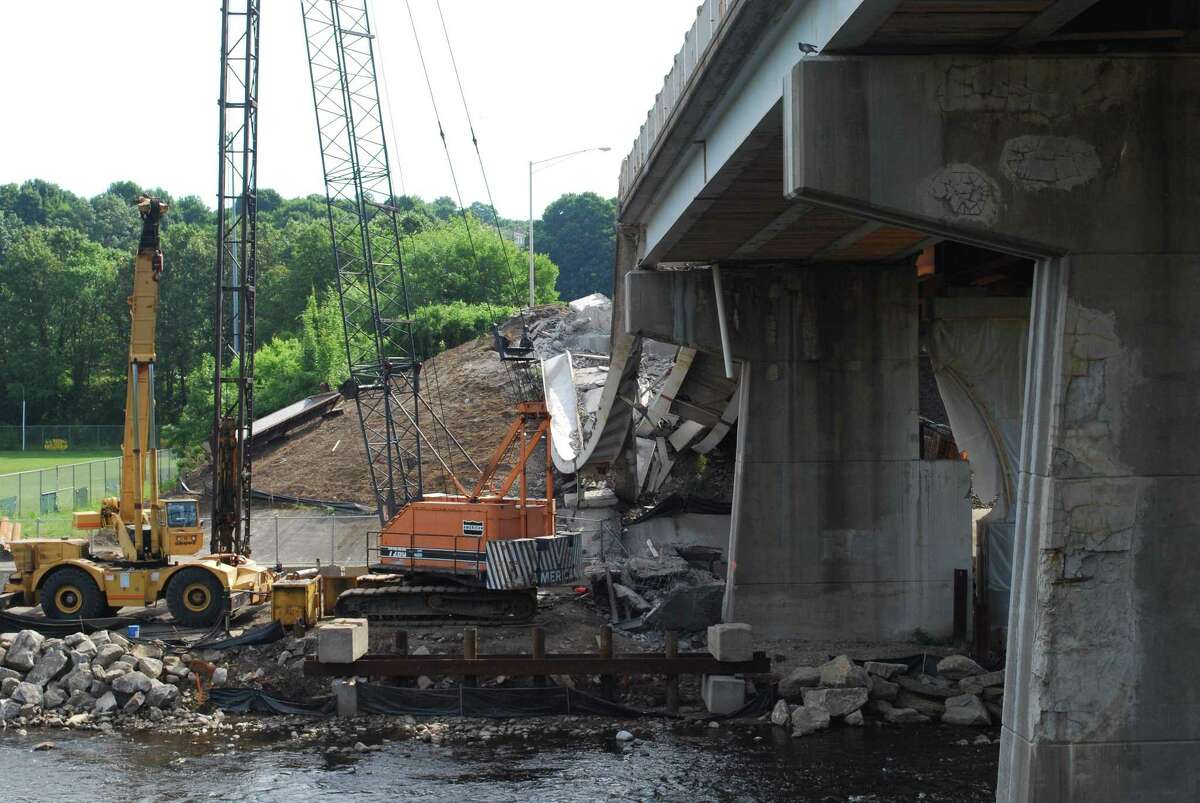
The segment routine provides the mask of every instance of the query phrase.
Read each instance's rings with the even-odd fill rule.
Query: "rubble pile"
[[[0,722],[72,726],[90,723],[92,719],[132,713],[158,722],[183,703],[193,672],[178,656],[165,655],[162,648],[152,644],[132,643],[119,634],[101,631],[88,635],[77,633],[62,639],[48,638],[33,630],[0,634]]]
[[[201,670],[200,680],[204,687],[230,685],[252,686],[301,695],[327,692],[327,682],[306,680],[300,670],[306,652],[315,651],[315,638],[286,639],[264,646],[222,651],[215,650],[173,651],[160,643],[132,641],[115,632],[76,633],[62,638],[50,638],[30,629],[0,635],[0,725],[110,729],[114,723],[136,727],[147,725],[205,725],[210,718],[191,712],[196,705],[197,667]]]
[[[860,726],[866,722],[866,713],[882,723],[912,724],[936,721],[951,725],[984,727],[1001,720],[1004,670],[989,672],[966,656],[954,655],[942,659],[937,666],[937,674],[910,673],[907,664],[868,661],[860,666],[843,654],[818,667],[800,666],[782,679],[778,686],[779,699],[770,715],[772,724],[791,728],[793,736],[798,737],[829,727],[831,720],[840,719],[847,725]]]
[[[626,631],[651,630],[690,633],[702,631],[721,620],[721,606],[726,584],[709,571],[697,567],[675,553],[664,553],[658,556],[625,558],[621,560],[598,561],[585,567],[596,602],[601,608],[609,607],[607,583],[611,576],[614,600]]]

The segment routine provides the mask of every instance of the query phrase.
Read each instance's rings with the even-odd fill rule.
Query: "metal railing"
[[[122,467],[122,456],[76,463],[66,463],[51,467],[0,475],[0,515],[35,525],[35,532],[24,532],[25,536],[41,534],[40,521],[58,514],[97,509],[101,499],[118,494]],[[178,463],[171,449],[159,449],[158,454],[159,487],[165,491],[173,485],[178,475]]]
[[[681,50],[676,54],[672,68],[665,78],[663,89],[657,94],[654,105],[633,144],[632,150],[622,162],[619,179],[618,200],[624,200],[649,158],[660,135],[665,129],[697,68],[704,61],[704,54],[733,8],[746,0],[704,0],[697,12],[696,21],[687,33]]]

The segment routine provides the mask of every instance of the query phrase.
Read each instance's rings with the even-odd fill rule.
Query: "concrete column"
[[[759,634],[808,638],[905,638],[916,628],[947,635],[951,628],[953,569],[969,567],[969,515],[966,507],[967,473],[965,465],[919,461],[917,409],[917,301],[914,269],[908,264],[879,267],[830,266],[783,269],[773,273],[732,273],[731,306],[741,337],[744,376],[739,420],[725,621],[749,622]]]
[[[1034,298],[1018,499],[1016,546],[998,801],[1148,801],[1200,799],[1200,600],[1196,587],[1200,557],[1200,319],[1200,254],[1084,254],[1039,264]]]
[[[748,622],[768,637],[891,639],[910,637],[916,628],[947,637],[952,631],[953,571],[970,565],[969,471],[965,461],[919,461],[917,409],[917,301],[913,266],[845,265],[732,268],[723,271],[732,351],[743,370],[724,621]],[[632,333],[720,353],[712,280],[707,271],[630,273],[628,325]]]

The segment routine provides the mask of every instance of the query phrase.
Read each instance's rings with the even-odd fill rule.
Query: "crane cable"
[[[384,91],[389,127],[393,149],[397,149],[399,141],[396,131],[389,87],[386,75],[386,63],[380,38],[377,32],[373,38],[374,45],[379,51],[379,69]],[[433,447],[447,456],[453,471],[455,465],[454,452],[451,446],[450,434],[444,430],[446,425],[435,422],[433,429]],[[431,361],[430,372],[432,382],[433,400],[438,406],[442,422],[446,421],[444,398],[440,389],[440,379],[439,362],[434,354]],[[389,160],[397,165],[402,195],[407,196],[402,162],[397,155],[394,159],[389,154]],[[403,238],[408,242],[410,253],[416,253],[411,232],[402,226]],[[444,470],[440,472],[443,493],[449,493],[449,480]],[[373,0],[367,0],[371,17],[376,17]],[[393,208],[392,215],[396,213],[394,197],[388,203]],[[401,245],[401,262],[403,249]]]
[[[451,41],[440,0],[435,1],[446,45],[470,134],[488,201],[494,227],[500,243],[511,288],[514,292],[513,297],[517,303],[518,315],[521,319],[523,335],[528,335],[528,323],[518,301],[523,289],[517,284],[512,260],[507,241],[500,228],[499,218],[482,156],[460,73],[453,45]],[[518,398],[513,401],[520,401],[522,397],[530,397],[533,391],[532,377],[526,376],[527,372],[518,372]]]
[[[471,228],[469,217],[465,208],[460,187],[442,122],[426,61],[424,57],[419,35],[412,10],[410,0],[404,0],[409,17],[418,56],[420,61],[436,123],[450,173],[460,214],[463,220],[476,272],[483,280],[484,276]],[[485,300],[484,304],[488,312],[490,322],[494,327],[497,321],[495,311],[491,301]],[[504,361],[505,372],[512,376],[510,366]],[[496,294],[503,298],[503,292]]]
[[[515,285],[515,279],[508,247],[508,241],[504,238],[500,228],[498,215],[483,160],[457,63],[453,46],[450,39],[440,0],[436,0],[436,6],[459,93],[479,166],[496,232],[501,241],[510,279],[514,284],[516,291],[514,298],[520,298],[521,287]]]

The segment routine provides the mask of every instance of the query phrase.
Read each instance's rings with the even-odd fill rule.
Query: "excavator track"
[[[473,620],[495,623],[525,621],[533,617],[537,610],[536,595],[533,590],[515,591],[499,591],[453,585],[412,585],[389,584],[384,586],[350,589],[339,595],[336,605],[337,616],[367,619],[376,622],[411,622],[434,619]]]

